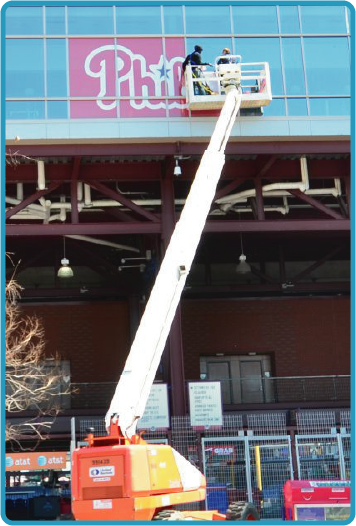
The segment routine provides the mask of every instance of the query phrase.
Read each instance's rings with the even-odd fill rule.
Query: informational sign
[[[190,382],[189,387],[190,417],[191,426],[200,427],[223,426],[221,392],[221,387],[220,382]]]
[[[12,453],[6,455],[6,471],[22,471],[45,470],[61,470],[66,469],[67,453],[66,451],[55,452],[30,452]]]
[[[153,430],[160,428],[169,428],[169,418],[168,399],[167,384],[153,384],[151,388],[150,394],[148,399],[143,417],[139,421],[137,427],[138,429]]]

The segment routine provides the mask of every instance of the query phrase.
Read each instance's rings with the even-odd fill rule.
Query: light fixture
[[[181,175],[182,173],[181,167],[179,165],[179,161],[177,157],[176,160],[176,164],[174,168],[174,175],[177,176]]]
[[[249,264],[246,261],[246,256],[244,255],[242,239],[242,235],[240,231],[241,250],[241,254],[239,258],[239,262],[236,267],[236,273],[241,274],[246,274],[250,272],[251,272],[251,268]]]
[[[63,258],[61,261],[61,266],[58,271],[56,275],[60,278],[72,278],[74,274],[72,269],[69,265],[69,261],[65,256],[65,237],[63,237]]]

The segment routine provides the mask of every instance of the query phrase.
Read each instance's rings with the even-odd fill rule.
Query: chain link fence
[[[195,428],[190,425],[190,416],[171,417],[171,429],[151,429],[143,435],[147,441],[170,444],[194,465],[204,473],[207,481],[206,501],[177,506],[187,510],[208,509],[217,509],[224,514],[230,502],[247,500],[256,504],[262,519],[280,519],[283,505],[283,488],[286,481],[294,478],[309,480],[336,480],[351,479],[351,465],[350,410],[341,410],[337,416],[334,410],[304,411],[295,412],[296,433],[293,438],[287,425],[285,412],[269,412],[223,415],[223,425],[219,427]],[[100,436],[106,435],[104,419],[76,418],[76,441],[83,445],[89,428],[94,428],[95,435]]]

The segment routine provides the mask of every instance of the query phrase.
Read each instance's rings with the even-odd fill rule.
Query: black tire
[[[256,520],[260,520],[259,514],[256,508],[252,503],[242,502],[232,502],[229,506],[226,512],[226,520],[235,521]]]
[[[158,513],[154,516],[152,520],[169,521],[184,520],[184,517],[181,512],[180,512],[176,510],[163,510]]]

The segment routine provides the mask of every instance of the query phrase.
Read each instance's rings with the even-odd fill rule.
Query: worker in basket
[[[217,63],[218,65],[223,64],[227,64],[235,62],[235,61],[231,56],[231,52],[229,48],[224,48],[222,51],[222,55],[220,59],[219,59]]]
[[[201,66],[212,66],[212,63],[206,63],[202,62],[201,54],[203,50],[202,46],[196,45],[193,53],[187,55],[182,65],[183,73],[185,70],[187,65],[192,65],[192,72],[194,91],[194,95],[210,95],[214,93],[211,89],[207,84],[207,83],[200,80],[193,80],[195,79],[202,78]]]

